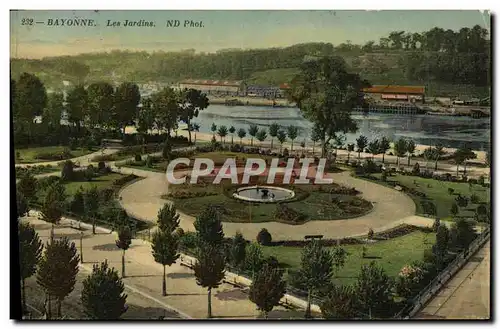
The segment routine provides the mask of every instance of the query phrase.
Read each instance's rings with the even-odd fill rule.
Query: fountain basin
[[[238,188],[234,194],[233,192],[233,197],[237,199],[250,202],[265,203],[274,203],[294,198],[295,196],[295,192],[288,189],[275,186],[265,186],[256,185],[254,186],[250,186]]]

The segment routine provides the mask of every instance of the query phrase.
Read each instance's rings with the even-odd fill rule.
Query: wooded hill
[[[148,52],[113,51],[106,53],[90,53],[73,56],[53,57],[40,60],[11,59],[12,78],[16,79],[23,72],[29,72],[37,75],[49,88],[60,89],[63,80],[89,83],[102,80],[115,81],[133,81],[139,83],[151,81],[160,82],[175,82],[186,78],[244,80],[250,84],[278,85],[291,80],[296,74],[298,65],[310,56],[341,55],[350,66],[351,70],[359,74],[373,84],[426,85],[428,96],[477,97],[487,97],[490,92],[490,41],[486,30],[478,26],[471,28],[463,28],[459,31],[445,30],[438,28],[422,33],[406,33],[402,31],[396,31],[376,43],[372,40],[364,45],[354,45],[350,41],[334,46],[329,43],[305,43],[283,48],[253,49],[233,49],[221,50],[215,53],[198,53],[193,49],[176,52]]]

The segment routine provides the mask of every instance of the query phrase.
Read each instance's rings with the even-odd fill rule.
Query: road
[[[490,256],[490,239],[470,260],[415,317],[415,319],[490,319],[490,279],[491,275]]]

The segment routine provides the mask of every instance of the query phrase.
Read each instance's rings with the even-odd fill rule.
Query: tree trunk
[[[197,139],[197,134],[195,131],[194,139],[194,143],[196,143]]]
[[[385,164],[385,153],[382,153],[382,164]]]
[[[314,157],[315,146],[315,142],[313,141],[312,153]]]
[[[311,291],[309,288],[307,298],[307,305],[306,309],[305,318],[311,318]]]
[[[52,223],[50,235],[50,238],[51,244],[54,240],[54,233],[55,227],[54,229],[54,224]]]
[[[211,304],[211,288],[209,288],[208,291],[208,311],[207,318],[211,318],[212,317]]]
[[[47,319],[51,319],[52,317],[52,307],[51,309],[52,303],[52,299],[50,294],[48,294],[47,299],[48,297],[47,306]]]
[[[123,248],[122,257],[122,278],[125,278],[125,251]]]
[[[253,136],[251,139],[251,145],[253,148]]]
[[[233,145],[233,136],[231,136],[231,145]]]
[[[293,139],[291,142],[291,150],[289,151],[293,152]]]
[[[456,175],[458,178],[459,174],[459,163],[457,163]]]
[[[189,144],[191,144],[191,129],[190,120],[187,120],[187,124],[189,139]]]
[[[167,296],[166,289],[166,275],[165,271],[166,271],[165,267],[167,266],[163,265],[163,273],[162,290],[162,294],[163,296]]]
[[[396,162],[398,169],[399,167],[399,156],[397,156],[397,162]]]
[[[264,319],[268,319],[268,312],[264,311],[262,311],[262,312]]]
[[[410,166],[411,155],[408,155],[408,161],[407,165]]]
[[[437,172],[438,168],[438,159],[436,159],[435,162],[434,170],[436,170]]]
[[[360,160],[360,155],[361,151],[358,151],[358,160]]]
[[[92,231],[94,236],[96,233],[95,226],[96,228],[95,217],[96,216],[93,216],[92,223]]]
[[[58,319],[61,319],[62,315],[61,308],[62,304],[62,300],[58,298],[56,302],[57,308],[57,315],[56,315]]]
[[[275,138],[272,138],[271,141],[271,151],[273,148],[273,139]]]
[[[24,277],[21,281],[22,297],[22,314],[23,314],[27,313],[26,302],[25,285],[25,280]]]
[[[465,177],[467,172],[466,171],[467,162],[465,161],[464,161],[464,175]]]
[[[350,152],[348,152],[348,157],[347,162],[351,161],[350,160]]]

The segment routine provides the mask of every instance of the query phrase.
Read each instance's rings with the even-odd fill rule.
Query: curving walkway
[[[404,193],[367,181],[352,177],[348,171],[343,173],[327,174],[337,183],[353,187],[362,192],[362,197],[374,203],[374,208],[371,212],[363,216],[352,219],[329,221],[310,221],[301,225],[290,225],[276,222],[256,223],[233,223],[223,222],[225,235],[232,236],[239,230],[248,239],[255,239],[256,235],[264,227],[271,233],[274,240],[301,240],[306,235],[322,234],[326,238],[340,238],[350,236],[365,235],[370,227],[376,232],[385,230],[403,223],[425,226],[432,225],[433,220],[415,215],[416,208],[413,200]],[[152,222],[156,221],[158,211],[165,203],[171,202],[160,198],[168,192],[168,184],[164,173],[148,172],[136,169],[122,168],[121,173],[132,173],[146,178],[127,186],[120,192],[120,202],[123,208],[131,215],[139,219]],[[180,213],[181,227],[185,230],[194,231],[194,217]]]

